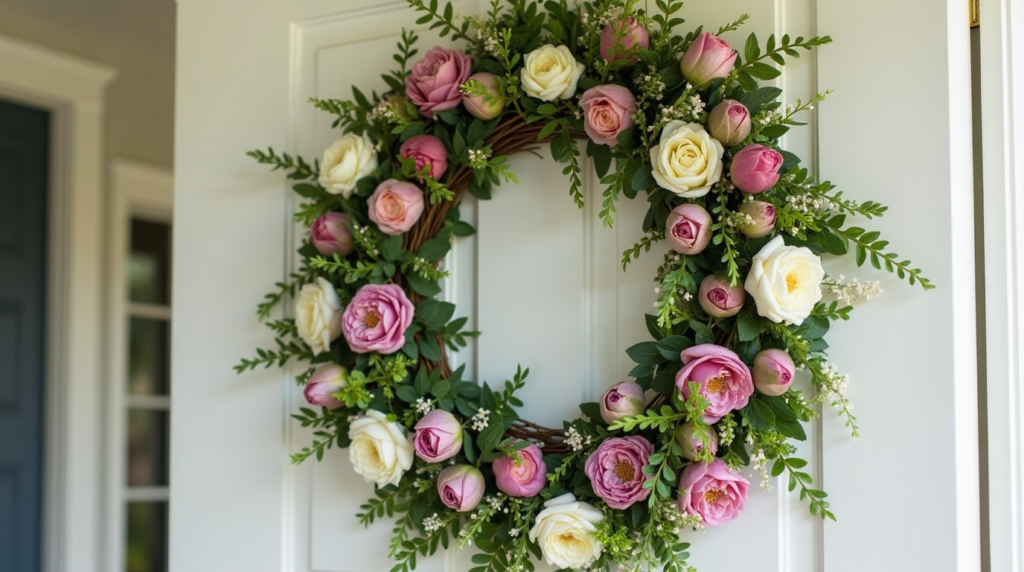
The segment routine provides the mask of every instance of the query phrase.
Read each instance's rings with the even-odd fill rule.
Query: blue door
[[[38,572],[40,556],[43,431],[45,287],[47,220],[49,117],[47,112],[0,101],[0,572]]]

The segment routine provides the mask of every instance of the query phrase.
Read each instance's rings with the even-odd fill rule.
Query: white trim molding
[[[0,97],[51,111],[52,124],[47,311],[46,437],[43,530],[43,569],[47,572],[96,572],[105,569],[101,560],[102,516],[103,441],[102,426],[103,287],[104,185],[103,117],[105,89],[117,74],[115,69],[0,35]]]

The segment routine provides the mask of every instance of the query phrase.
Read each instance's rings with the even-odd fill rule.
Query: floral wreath
[[[799,166],[800,158],[779,148],[779,138],[829,93],[782,108],[777,88],[758,84],[778,77],[786,58],[830,41],[829,37],[747,39],[742,56],[719,36],[743,25],[746,15],[710,34],[700,28],[679,36],[681,0],[657,0],[658,13],[646,13],[632,0],[540,4],[531,0],[492,0],[489,13],[456,20],[451,4],[408,0],[422,15],[418,22],[463,45],[462,49],[434,47],[417,60],[416,33],[404,31],[395,58],[400,68],[383,77],[390,91],[369,96],[353,87],[354,100],[312,100],[344,134],[314,163],[272,150],[249,152],[258,161],[287,171],[304,203],[294,217],[311,231],[299,250],[302,266],[259,305],[258,314],[276,334],[277,346],[235,366],[238,371],[300,360],[311,364],[297,379],[310,406],[294,416],[316,439],[292,458],[297,463],[337,446],[348,449],[353,468],[376,488],[358,518],[367,526],[384,515],[397,517],[389,550],[397,571],[407,571],[440,547],[476,545],[473,571],[533,570],[535,558],[564,569],[692,570],[680,530],[724,524],[741,514],[750,484],[739,469],[753,464],[764,486],[784,472],[814,515],[834,519],[824,491],[817,490],[790,440],[805,440],[803,425],[824,401],[837,408],[855,437],[858,431],[845,392],[847,380],[827,360],[825,336],[832,321],[849,319],[853,300],[877,296],[879,283],[826,277],[819,256],[854,253],[858,267],[867,261],[927,290],[934,286],[874,232],[846,224],[847,216],[877,217],[887,209],[877,202],[853,202]],[[565,164],[571,198],[582,207],[582,151],[576,140],[586,140],[586,154],[605,188],[599,217],[611,227],[619,198],[643,196],[650,204],[638,243],[622,255],[623,268],[662,240],[668,247],[658,270],[656,312],[645,319],[652,338],[625,350],[637,366],[596,403],[581,403],[582,417],[551,430],[521,418],[516,410],[528,369],[495,387],[463,378],[463,368],[451,369],[445,350],[457,351],[473,335],[453,304],[437,299],[442,261],[455,239],[474,233],[456,208],[466,192],[486,200],[498,184],[518,181],[506,164],[508,156],[548,143],[554,159]],[[295,299],[294,319],[270,320],[273,308],[286,299]],[[792,388],[798,371],[807,371],[807,392]]]

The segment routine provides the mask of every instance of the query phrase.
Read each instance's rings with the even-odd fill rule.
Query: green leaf
[[[764,430],[772,428],[775,424],[775,415],[769,406],[755,395],[750,401],[747,407],[742,410],[751,426],[755,429]]]
[[[436,282],[425,279],[415,273],[411,273],[405,276],[406,281],[413,291],[422,296],[427,297],[435,296],[441,292],[441,288]]]
[[[479,448],[482,456],[494,450],[500,442],[504,429],[502,415],[493,412],[490,416],[487,427],[481,431],[476,440],[478,448]]]
[[[744,60],[747,62],[753,62],[759,58],[760,54],[760,49],[757,37],[754,33],[751,33],[746,40],[744,52]]]
[[[442,233],[437,236],[423,243],[417,252],[418,256],[430,262],[436,261],[441,259],[447,254],[451,247],[450,239],[447,233]]]
[[[642,342],[632,346],[626,350],[627,355],[635,362],[642,365],[656,365],[665,361],[665,359],[658,348],[657,342]]]
[[[656,182],[649,167],[645,165],[641,167],[635,172],[631,185],[632,189],[637,191],[648,190],[656,186]]]
[[[680,352],[693,344],[693,341],[684,336],[678,335],[672,335],[657,342],[657,348],[665,359],[680,362]]]
[[[603,422],[601,416],[599,403],[593,402],[586,403],[582,403],[579,407],[584,416],[585,416],[594,422]]]
[[[750,65],[745,69],[754,77],[761,80],[771,80],[781,75],[781,71],[771,65],[761,62],[757,62]]]
[[[396,390],[396,396],[405,403],[414,403],[417,399],[421,397],[412,386],[406,385],[399,385]]]
[[[757,338],[763,329],[763,325],[759,317],[756,316],[753,304],[745,304],[738,315],[736,322],[740,341],[751,341]]]
[[[426,336],[425,338],[421,339],[418,346],[421,355],[426,359],[432,361],[440,361],[442,357],[440,348],[435,337],[431,336]]]
[[[594,161],[595,171],[598,177],[603,177],[607,174],[611,164],[612,158],[612,153],[609,146],[596,144],[592,140],[588,140],[587,153]]]
[[[453,315],[456,308],[455,304],[447,302],[431,299],[421,300],[416,306],[415,315],[416,319],[420,321],[428,331],[441,331]]]
[[[694,332],[695,337],[694,342],[697,344],[705,344],[712,343],[716,340],[713,331],[706,325],[696,320],[689,320],[689,326]]]
[[[395,261],[399,259],[403,251],[402,248],[402,236],[388,236],[381,241],[381,254],[384,260],[391,261]]]
[[[783,93],[780,88],[767,86],[769,87],[761,87],[739,96],[738,100],[746,106],[751,116],[757,114],[763,106],[777,99]]]

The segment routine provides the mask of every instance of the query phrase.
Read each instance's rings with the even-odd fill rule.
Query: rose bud
[[[438,409],[429,412],[419,421],[414,425],[414,445],[417,456],[430,463],[436,463],[452,458],[461,450],[463,439],[461,423],[450,412]]]
[[[474,467],[469,465],[456,465],[442,469],[437,478],[437,489],[440,499],[447,507],[459,512],[466,512],[475,509],[481,500],[485,491],[485,482],[482,473]]]
[[[713,458],[717,454],[718,446],[718,438],[716,432],[709,426],[705,424],[698,424],[691,422],[678,426],[675,435],[676,440],[682,449],[682,456],[691,461],[697,461],[706,447]]]
[[[684,255],[694,255],[704,250],[711,240],[711,228],[712,220],[710,215],[701,205],[686,203],[673,208],[666,221],[666,241],[671,249]]]
[[[763,394],[771,396],[778,396],[784,394],[788,389],[795,373],[795,365],[791,358],[785,351],[777,349],[766,349],[756,355],[752,371],[755,388]]]
[[[504,109],[505,103],[499,89],[496,75],[488,72],[481,72],[469,76],[466,82],[476,81],[483,85],[487,92],[496,97],[490,98],[481,94],[470,95],[463,91],[462,100],[467,111],[473,116],[482,120],[489,120],[498,117]]]
[[[547,481],[546,474],[546,466],[542,459],[542,453],[536,445],[532,444],[517,452],[518,456],[507,457],[503,456],[493,461],[492,468],[495,475],[495,481],[497,488],[509,496],[527,498],[535,497],[544,487]]]
[[[621,419],[643,413],[645,402],[644,390],[637,383],[628,381],[619,383],[609,388],[601,398],[600,407],[600,413],[603,420],[609,424]]]
[[[747,215],[754,221],[750,224],[741,224],[737,226],[741,233],[750,238],[759,238],[765,236],[774,230],[776,219],[775,207],[770,203],[762,201],[744,201],[737,211]]]
[[[745,147],[735,154],[730,169],[730,174],[733,184],[742,191],[751,194],[761,193],[773,187],[780,177],[778,172],[782,165],[783,159],[782,155],[776,150],[766,146],[756,144]]]
[[[348,384],[348,371],[339,365],[331,364],[325,364],[318,367],[309,378],[304,388],[304,397],[310,405],[319,405],[331,409],[336,409],[344,404],[332,396]]]
[[[404,95],[396,94],[391,94],[385,98],[391,109],[399,116],[407,122],[411,122],[416,120],[416,117],[410,114],[407,105],[410,101]]]
[[[687,49],[680,62],[681,70],[685,78],[698,89],[706,89],[714,79],[728,77],[732,70],[738,54],[733,50],[729,44],[720,38],[709,33],[705,32],[697,37]]]
[[[614,29],[612,24],[606,25],[602,31],[600,41],[600,56],[607,61],[622,59],[625,53],[630,51],[633,46],[637,46],[641,49],[649,49],[649,35],[646,29],[631,16],[624,21],[615,22]],[[632,64],[638,59],[632,55],[629,60]],[[617,34],[623,37],[617,38]]]
[[[346,214],[335,212],[328,212],[318,218],[310,229],[311,242],[318,252],[325,256],[330,256],[336,253],[343,258],[353,251],[353,239],[350,226],[350,219]]]
[[[708,127],[712,136],[726,146],[733,146],[739,144],[749,135],[751,128],[749,112],[746,106],[735,100],[725,99],[713,108],[708,117]]]
[[[745,300],[745,292],[742,284],[730,285],[729,280],[713,275],[708,275],[703,279],[699,288],[698,301],[702,309],[711,316],[717,318],[725,318],[736,315],[741,309]]]
[[[431,135],[422,134],[411,137],[401,145],[399,153],[402,157],[414,159],[416,172],[422,172],[425,166],[429,166],[429,176],[435,180],[440,180],[448,168],[448,154],[441,140]]]

